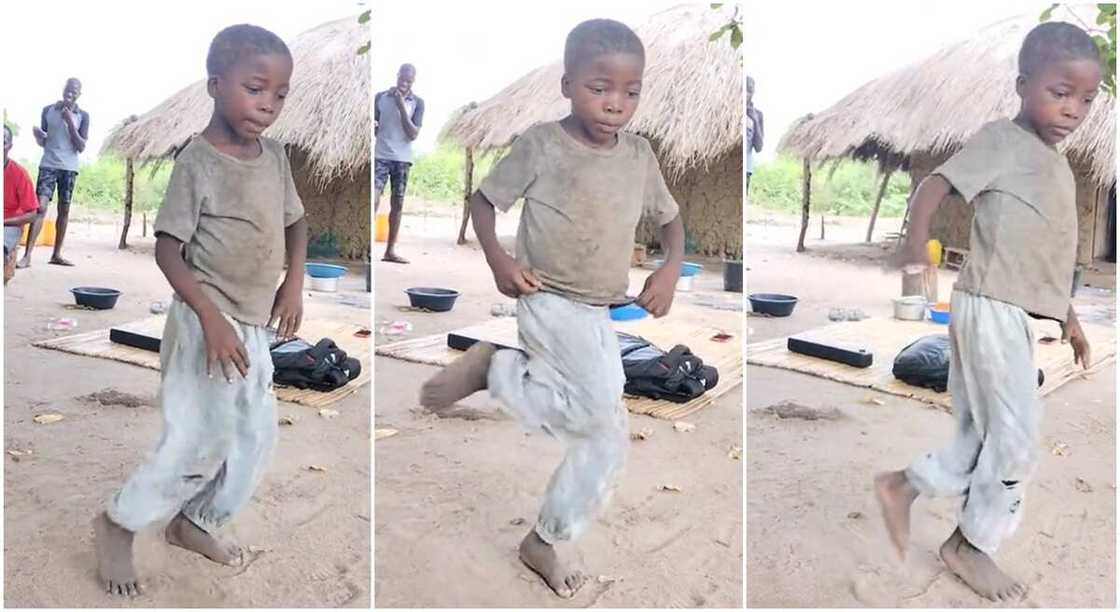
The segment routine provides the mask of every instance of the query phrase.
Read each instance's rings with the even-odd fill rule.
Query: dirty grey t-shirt
[[[1066,157],[1008,118],[985,124],[960,151],[933,172],[944,177],[965,200],[972,203],[975,214],[971,229],[969,258],[955,285],[956,289],[1016,305],[1030,313],[1064,322],[1067,318],[1075,264],[1078,235],[1075,179]]]
[[[261,137],[262,154],[253,160],[241,160],[220,152],[201,136],[195,136],[180,153],[175,162],[165,197],[155,222],[155,233],[163,233],[184,242],[186,262],[207,295],[222,312],[244,323],[263,326],[267,324],[285,261],[285,229],[305,216],[303,206],[294,184],[289,160],[281,143]]]
[[[678,215],[678,206],[665,184],[656,158],[647,140],[639,136],[620,132],[616,146],[606,150],[588,147],[567,134],[557,121],[532,126],[514,141],[510,153],[496,164],[478,190],[499,210],[508,211],[519,198],[525,200],[517,237],[516,259],[537,274],[546,290],[583,303],[605,305],[623,301],[629,284],[629,270],[636,228],[644,212],[652,216],[660,226],[669,223]]]
[[[39,167],[78,172],[80,167],[79,153],[74,146],[61,111],[53,104],[44,107],[41,114],[40,129],[46,133],[46,138],[43,148],[43,153]],[[73,113],[78,133],[84,138],[88,138],[89,122],[89,114],[82,110],[78,109]]]

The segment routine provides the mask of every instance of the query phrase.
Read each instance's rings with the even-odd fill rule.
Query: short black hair
[[[261,27],[245,24],[240,24],[225,28],[216,35],[209,48],[206,61],[207,72],[209,76],[221,76],[245,56],[249,54],[280,54],[291,58],[291,54],[286,44],[274,33]]]
[[[398,75],[402,73],[406,70],[410,70],[415,76],[416,72],[416,69],[414,65],[410,63],[403,63],[398,70]]]
[[[581,23],[571,30],[566,39],[564,51],[564,68],[566,73],[571,73],[582,64],[607,53],[632,53],[645,60],[644,46],[635,32],[623,23],[608,19],[592,19]]]
[[[67,79],[65,84],[64,89],[68,87],[72,84],[78,85],[79,90],[82,86],[82,83],[80,79],[76,77],[71,77]]]
[[[1025,37],[1018,56],[1018,68],[1021,75],[1029,75],[1054,62],[1076,59],[1087,59],[1100,63],[1100,53],[1092,38],[1081,28],[1069,23],[1061,22],[1047,22],[1034,27]]]

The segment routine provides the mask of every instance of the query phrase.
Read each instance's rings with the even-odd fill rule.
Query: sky
[[[57,0],[46,4],[31,2],[4,2],[3,9],[4,34],[0,42],[3,61],[0,67],[0,102],[20,130],[12,151],[13,158],[37,161],[42,152],[33,141],[31,126],[36,125],[43,106],[59,100],[67,77],[78,76],[83,82],[83,93],[78,105],[91,114],[90,139],[82,160],[95,159],[109,130],[129,115],[143,114],[189,84],[205,77],[205,57],[212,37],[225,26],[248,22],[271,30],[286,40],[328,21],[360,13],[364,9],[356,0],[318,0],[306,2],[285,2],[253,0],[195,0],[191,2],[166,2]],[[67,19],[50,19],[50,27],[42,27],[48,15],[65,15]]]
[[[420,153],[433,149],[439,132],[456,108],[473,101],[481,102],[533,69],[562,58],[565,36],[579,22],[592,18],[613,18],[636,28],[657,12],[681,4],[681,0],[520,1],[472,0],[465,2],[416,0],[409,2],[378,2],[374,5],[372,19],[372,83],[377,92],[395,85],[397,71],[402,63],[413,63],[418,70],[413,89],[425,101],[425,119],[414,148]]]
[[[904,1],[858,0],[824,3],[780,2],[768,1],[749,2],[746,14],[744,52],[745,71],[756,80],[755,105],[764,113],[766,142],[760,159],[773,158],[778,141],[796,119],[808,113],[823,110],[866,82],[928,56],[949,43],[969,36],[977,30],[1003,19],[1023,14],[1039,15],[1050,4],[1029,1],[989,0],[964,2],[945,0],[936,3]]]

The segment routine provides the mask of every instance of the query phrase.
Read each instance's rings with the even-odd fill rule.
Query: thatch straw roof
[[[706,3],[680,6],[658,13],[636,31],[646,47],[646,63],[641,103],[627,130],[657,141],[665,172],[675,176],[693,166],[706,164],[725,152],[741,146],[744,113],[742,93],[741,51],[732,49],[726,37],[711,42],[708,37],[731,19],[727,12],[714,10]],[[558,60],[528,73],[473,109],[458,113],[441,132],[451,141],[483,151],[508,147],[518,135],[537,123],[561,119],[570,111],[570,104],[561,94],[562,61]]]
[[[1015,92],[1018,50],[1027,32],[1039,22],[1036,14],[1001,21],[978,31],[973,37],[950,44],[933,55],[866,84],[822,112],[802,119],[782,138],[778,149],[820,162],[847,157],[876,160],[885,168],[898,168],[913,152],[928,152],[936,155],[954,152],[983,125],[992,120],[1017,114],[1021,102]],[[1089,167],[1093,181],[1104,186],[1115,180],[1115,101],[1102,92],[1082,126],[1061,144],[1071,162]]]
[[[356,50],[368,40],[370,30],[354,16],[327,23],[301,34],[288,43],[295,62],[290,92],[280,118],[265,134],[271,138],[306,151],[312,173],[317,182],[324,183],[338,177],[353,177],[369,165],[372,123],[369,110],[370,72],[369,54],[358,55]],[[159,162],[169,157],[191,137],[207,125],[213,110],[213,103],[206,90],[206,82],[205,78],[188,86],[132,122],[127,121],[113,130],[102,149],[144,162]]]

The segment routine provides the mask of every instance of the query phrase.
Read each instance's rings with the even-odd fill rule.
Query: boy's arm
[[[683,224],[679,214],[673,220],[661,227],[661,245],[664,252],[664,264],[647,278],[643,290],[637,299],[637,304],[649,312],[655,317],[667,316],[671,308],[683,260],[685,238]]]
[[[278,289],[270,319],[269,325],[276,321],[278,338],[292,338],[297,333],[302,321],[302,296],[308,238],[306,217],[302,217],[285,229],[285,244],[287,256],[287,269],[284,280]]]
[[[33,126],[33,135],[37,144],[41,147],[45,147],[47,127],[47,112],[50,107],[48,106],[43,109],[39,126]]]
[[[234,330],[213,302],[202,291],[200,286],[181,256],[182,242],[166,233],[158,233],[155,252],[157,264],[178,296],[195,312],[201,323],[207,348],[207,373],[213,378],[213,366],[217,362],[228,382],[232,382],[231,365],[245,378],[250,364],[247,351]]]
[[[752,136],[752,145],[757,153],[762,151],[764,139],[763,118],[762,112],[757,109],[753,109],[753,114],[752,118],[756,124]]]
[[[496,234],[496,214],[494,206],[479,190],[471,196],[470,211],[474,230],[487,262],[493,273],[497,287],[504,296],[516,298],[522,295],[534,293],[540,289],[541,283],[531,271],[525,269],[501,247]]]
[[[394,89],[393,95],[398,107],[400,117],[403,128],[410,141],[415,140],[418,136],[419,127],[413,122],[413,118],[409,114],[405,105],[403,96],[401,96],[399,91]],[[417,109],[422,115],[422,103],[418,98],[417,103]]]
[[[1062,326],[1062,342],[1070,344],[1074,352],[1075,364],[1081,364],[1083,369],[1087,370],[1092,366],[1091,357],[1091,349],[1088,341],[1084,334],[1072,303],[1068,310],[1067,319],[1066,323]]]
[[[37,211],[29,212],[16,216],[4,219],[4,226],[20,226],[33,221],[37,215]]]
[[[86,145],[88,134],[88,120],[83,112],[80,126],[75,123],[75,118],[72,112],[68,109],[63,109],[63,117],[68,133],[71,142],[77,152],[83,152]]]
[[[953,188],[943,176],[933,174],[922,180],[911,199],[907,235],[899,263],[904,267],[920,265],[924,267],[929,265],[928,242],[932,217],[942,202]]]

